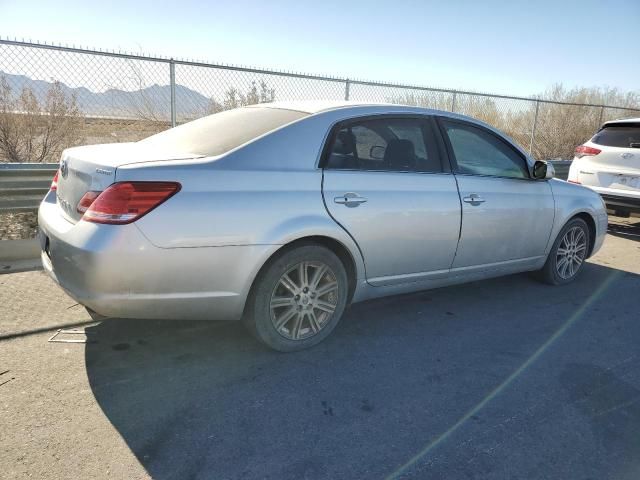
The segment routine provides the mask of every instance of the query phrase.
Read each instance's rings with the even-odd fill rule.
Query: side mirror
[[[385,147],[381,146],[372,146],[370,149],[369,155],[371,159],[378,160],[383,160],[384,158],[385,151]]]
[[[533,177],[538,180],[549,179],[554,178],[555,172],[553,165],[544,161],[539,160],[534,163],[533,170]]]

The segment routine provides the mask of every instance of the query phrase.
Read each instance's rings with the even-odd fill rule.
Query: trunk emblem
[[[67,160],[62,160],[60,166],[60,172],[63,178],[66,178],[68,174],[68,164]]]
[[[58,195],[57,194],[57,198],[60,205],[65,212],[66,213],[70,216],[72,215],[73,210],[70,203],[66,201]]]
[[[96,168],[96,173],[101,174],[107,175],[111,175],[112,172],[109,170],[102,169],[100,168]]]
[[[625,152],[620,155],[622,158],[627,159],[631,158],[635,155],[634,154],[627,152]]]

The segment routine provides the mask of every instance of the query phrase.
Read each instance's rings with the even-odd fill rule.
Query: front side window
[[[443,122],[456,161],[458,173],[526,179],[530,179],[525,160],[521,154],[491,133],[467,123],[444,121]]]
[[[330,169],[339,169],[385,171],[398,171],[441,172],[442,168],[432,133],[428,124],[421,119],[407,118],[390,118],[358,121],[343,125],[335,134],[325,166]]]

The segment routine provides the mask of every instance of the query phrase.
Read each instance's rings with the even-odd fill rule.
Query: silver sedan
[[[375,297],[410,292],[531,270],[546,283],[558,285],[574,280],[587,258],[601,248],[608,220],[601,197],[587,188],[553,179],[553,166],[531,159],[519,146],[487,124],[453,113],[404,106],[317,102],[264,104],[232,110],[202,118],[134,143],[86,146],[67,149],[62,156],[59,171],[38,212],[43,263],[46,270],[77,302],[105,317],[243,320],[255,337],[276,350],[291,351],[315,345],[332,332],[348,304]]]

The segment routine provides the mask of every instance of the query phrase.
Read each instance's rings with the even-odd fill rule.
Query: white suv
[[[628,217],[631,212],[640,213],[640,118],[610,121],[603,124],[599,131],[587,142],[577,147],[575,151],[575,156],[570,168],[568,181],[589,187],[598,192],[603,198],[608,208],[615,211],[616,215]]]

